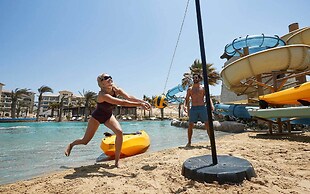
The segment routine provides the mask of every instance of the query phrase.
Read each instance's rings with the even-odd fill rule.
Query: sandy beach
[[[211,154],[210,148],[208,143],[202,143],[194,144],[191,148],[181,147],[165,150],[153,153],[147,153],[127,158],[121,160],[121,168],[113,168],[113,161],[105,161],[93,165],[80,167],[46,175],[33,179],[0,186],[0,193],[274,193],[310,193],[310,131],[302,134],[283,137],[277,136],[257,136],[257,134],[252,132],[245,133],[226,136],[216,140],[217,153],[223,155],[230,155],[248,160],[254,167],[257,177],[245,181],[239,185],[199,183],[185,178],[181,175],[182,165],[186,159],[191,157]]]

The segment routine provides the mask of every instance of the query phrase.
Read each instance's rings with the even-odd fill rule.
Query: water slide
[[[250,119],[251,117],[251,116],[248,111],[248,109],[258,109],[258,107],[250,106],[239,104],[215,104],[214,106],[215,110],[214,113],[216,114],[220,114],[226,116],[230,116],[238,118],[246,119]]]
[[[224,67],[220,74],[226,87],[232,91],[238,94],[244,91],[247,87],[240,83],[248,78],[264,73],[269,73],[273,71],[288,70],[300,70],[302,71],[310,69],[310,27],[305,27],[291,32],[281,37],[283,41],[279,41],[278,47],[265,50],[250,54],[250,55],[240,58],[235,61]],[[233,46],[227,45],[225,48],[225,52],[233,54]],[[275,44],[275,40],[268,36],[268,39],[271,43],[268,46],[272,46],[272,43]],[[243,43],[243,47],[246,37],[239,40]],[[253,39],[253,45],[249,45],[255,48],[259,45],[254,45],[254,41],[255,42]],[[256,36],[252,36],[257,38],[256,44],[258,40],[263,39]],[[286,46],[282,46],[284,40],[288,45]],[[262,48],[268,48],[266,46]],[[236,39],[235,45],[237,41]]]
[[[182,84],[180,84],[167,91],[166,96],[166,97],[169,103],[170,102],[178,102],[183,103],[184,99],[184,97],[180,97],[176,96],[176,94],[184,91],[188,89],[189,85],[182,86]]]
[[[267,36],[263,34],[261,35],[255,35],[243,37],[244,38],[241,37],[234,39],[232,43],[226,45],[224,50],[224,54],[221,57],[222,59],[225,58],[229,59],[233,56],[240,56],[244,53],[243,49],[245,48],[243,47],[248,47],[249,51],[249,54],[251,54],[268,49],[280,46],[284,46],[285,42],[277,36]]]
[[[306,27],[308,28],[305,28],[297,32],[288,38],[286,42],[291,45],[292,44],[303,44],[310,45],[310,27]]]
[[[310,41],[309,34],[310,27],[305,27],[293,31],[281,37],[281,39],[287,43],[288,44],[305,44],[310,45],[309,42]],[[290,38],[291,40],[288,43],[288,41]]]
[[[228,65],[224,67],[220,74],[224,83],[228,89],[238,94],[242,93],[246,90],[250,92],[248,87],[241,82],[246,82],[246,79],[265,73],[269,73],[273,71],[288,70],[297,70],[304,71],[310,69],[310,31],[309,27],[299,29],[282,36],[280,41],[277,36],[273,37],[268,36],[264,37],[258,36],[248,36],[244,38],[235,39],[231,44],[226,45],[225,52],[220,58],[228,58],[235,56],[240,56],[240,58],[232,62]],[[261,97],[262,99],[271,101],[273,99],[279,102],[279,96],[282,101],[290,99],[290,103],[295,104],[299,102],[296,100],[303,96],[301,100],[308,101],[308,97],[310,94],[309,89],[310,85],[304,84],[299,87],[294,89],[293,88],[284,92],[270,96]],[[256,107],[251,108],[245,105],[238,107],[238,105],[220,104],[215,108],[223,111],[220,114],[234,116],[240,118],[248,118],[250,114],[247,110],[250,109],[256,113],[262,113],[262,111],[257,112],[258,108]],[[249,46],[249,55],[242,57],[243,47]],[[270,40],[269,44],[259,44],[263,39]],[[293,89],[295,93],[294,98],[298,96],[296,99],[291,99]],[[286,94],[286,98],[283,98],[282,94]],[[256,89],[253,87],[252,91]],[[266,111],[269,113],[273,111]],[[267,48],[269,47],[275,47],[273,48]]]
[[[248,78],[259,75],[265,73],[269,73],[273,71],[288,70],[299,70],[301,71],[310,70],[310,46],[303,44],[299,44],[295,45],[290,45],[269,49],[259,52],[240,58],[235,61],[224,67],[220,73],[223,82],[228,89],[238,94],[241,93],[247,89],[247,86],[243,85],[241,82],[246,80]]]

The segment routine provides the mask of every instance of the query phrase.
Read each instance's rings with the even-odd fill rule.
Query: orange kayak
[[[259,96],[259,100],[263,100],[270,104],[284,105],[289,104],[295,104],[300,105],[301,103],[297,101],[306,101],[310,102],[310,82],[307,82],[300,85],[277,92],[265,95]]]
[[[123,142],[121,151],[121,155],[122,157],[126,157],[142,153],[146,151],[150,145],[150,139],[147,133],[143,130],[142,130],[135,133],[127,134],[123,134]],[[112,156],[112,158],[115,154],[115,141],[116,135],[112,135],[102,139],[101,146],[100,146],[103,151],[107,156]]]

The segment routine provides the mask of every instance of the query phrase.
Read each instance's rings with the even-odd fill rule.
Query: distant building
[[[63,107],[67,109],[71,107],[75,107],[83,105],[80,103],[84,102],[84,97],[78,95],[74,95],[72,92],[65,90],[62,91],[59,91],[59,94],[55,94],[45,93],[42,95],[42,99],[41,106],[40,115],[50,109],[50,105],[54,103],[60,103],[62,99],[63,101]]]
[[[1,102],[2,88],[4,85],[4,84],[0,82],[0,102]]]
[[[79,117],[84,116],[85,110],[85,100],[83,96],[79,95],[75,95],[71,92],[66,90],[61,90],[58,94],[46,93],[43,94],[39,113],[40,116],[48,117],[52,115],[57,116],[58,118],[60,104],[62,100],[63,106],[63,111],[62,116],[66,116],[68,118]],[[19,115],[16,115],[16,117],[24,117],[30,115],[35,116],[36,112],[34,109],[38,107],[38,102],[34,102],[35,96],[35,92],[30,92],[30,95],[26,95],[22,96],[17,105],[19,110]],[[11,106],[12,102],[11,97],[12,91],[7,90],[3,90],[4,84],[0,83],[0,117],[11,117]],[[131,119],[131,117],[136,120],[137,116],[137,112],[136,107],[128,107],[116,106],[113,111],[114,115],[121,119]],[[90,114],[93,110],[95,106],[93,103],[91,110],[88,110]],[[54,104],[54,113],[53,115],[52,110],[51,105]],[[124,114],[127,117],[119,117]]]
[[[24,95],[18,100],[17,107],[17,114],[19,114],[15,116],[23,117],[27,117],[26,116],[33,113],[34,101],[35,93],[31,92],[30,91],[29,95]],[[11,108],[12,100],[11,96],[13,91],[3,90],[2,87],[5,84],[2,84],[0,92],[1,95],[0,100],[0,116],[3,117],[11,117]],[[20,111],[20,112],[18,111],[19,109]]]
[[[51,94],[45,93],[42,95],[41,108],[40,113],[47,111],[49,109],[49,105],[53,103],[58,103],[59,101],[59,94]]]

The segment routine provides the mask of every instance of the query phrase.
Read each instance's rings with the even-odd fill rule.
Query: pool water
[[[49,172],[86,165],[94,164],[98,159],[104,155],[100,147],[101,139],[104,137],[103,132],[109,132],[113,132],[101,124],[93,139],[86,145],[75,146],[72,151],[70,157],[64,156],[64,151],[67,145],[75,139],[83,137],[86,129],[87,123],[83,122],[32,122],[30,123],[0,123],[0,184],[4,184],[31,178]],[[152,152],[174,147],[183,146],[187,144],[187,129],[174,127],[170,125],[170,121],[129,121],[120,123],[124,132],[135,132],[139,130],[145,130],[148,134],[151,140],[151,144],[147,152]],[[209,141],[206,131],[195,129],[193,135],[192,142]],[[228,133],[215,131],[215,136],[222,136]]]

